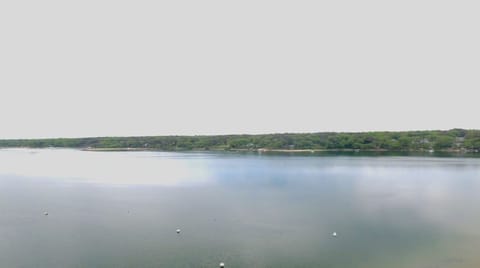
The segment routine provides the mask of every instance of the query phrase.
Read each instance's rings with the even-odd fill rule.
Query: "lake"
[[[192,152],[184,153],[150,152],[94,152],[58,149],[1,149],[0,154],[0,267],[218,267],[221,261],[228,267],[282,267],[395,268],[480,267],[480,158],[392,156],[276,155],[249,153]]]

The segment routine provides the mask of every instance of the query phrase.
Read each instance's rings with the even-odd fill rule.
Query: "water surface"
[[[480,267],[480,159],[470,158],[325,156],[298,156],[219,153],[107,152],[88,152],[72,150],[56,150],[2,149],[0,153],[0,267],[217,267],[221,261],[229,267],[393,267],[463,267]]]

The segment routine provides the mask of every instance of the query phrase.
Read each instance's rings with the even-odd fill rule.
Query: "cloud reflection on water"
[[[41,177],[72,180],[71,181],[122,185],[134,185],[150,184],[166,186],[199,185],[207,183],[209,179],[208,170],[201,167],[200,161],[177,161],[174,154],[166,153],[136,152],[93,152],[63,149],[44,149],[40,150],[24,149],[1,149],[0,154],[0,174],[33,177]],[[161,161],[152,155],[162,157]]]

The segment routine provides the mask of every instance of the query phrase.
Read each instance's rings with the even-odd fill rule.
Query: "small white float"
[[[219,267],[224,268],[225,266],[225,265],[222,261],[219,265]]]
[[[337,235],[336,231],[335,233],[334,231],[332,234],[333,237],[336,237]]]
[[[182,231],[179,229],[177,229],[176,232],[178,234]]]

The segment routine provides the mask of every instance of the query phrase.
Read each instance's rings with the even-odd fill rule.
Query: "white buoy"
[[[179,229],[177,229],[176,232],[178,234],[182,231]]]
[[[333,231],[332,236],[336,237],[338,235],[336,234],[338,233],[334,232]]]
[[[219,267],[224,268],[225,266],[225,265],[222,261],[219,265]]]
[[[48,212],[44,212],[44,215],[47,216],[50,214]]]

